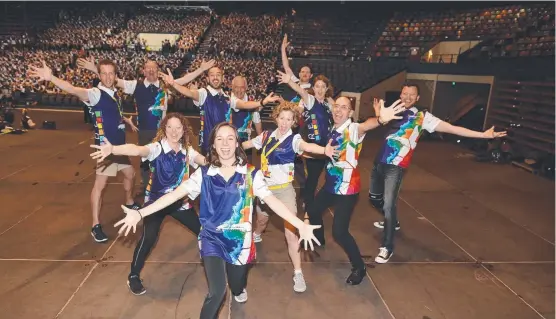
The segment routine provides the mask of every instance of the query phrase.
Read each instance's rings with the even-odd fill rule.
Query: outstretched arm
[[[438,125],[436,126],[435,131],[439,132],[452,134],[464,137],[474,138],[489,139],[503,137],[507,135],[506,131],[500,132],[494,132],[494,126],[484,132],[480,132],[467,129],[463,127],[451,125],[451,124],[444,121],[440,121]]]
[[[159,76],[162,77],[165,82],[169,85],[170,85],[180,93],[187,97],[192,99],[195,101],[199,101],[199,94],[198,90],[191,90],[186,87],[176,83],[170,70],[168,68],[167,70],[168,74],[162,73],[164,72],[159,72]]]
[[[293,75],[293,71],[291,69],[289,65],[289,62],[286,50],[289,45],[287,34],[285,34],[281,45],[281,56],[283,67],[286,73],[292,75]]]
[[[76,96],[82,101],[89,102],[88,89],[76,87],[69,83],[53,75],[52,76],[52,71],[46,64],[44,60],[42,62],[42,67],[36,67],[30,64],[28,75],[33,78],[38,78],[38,81],[49,81],[62,90],[68,93]]]
[[[231,106],[234,108],[241,109],[256,109],[262,107],[267,104],[270,103],[276,102],[280,100],[280,96],[274,96],[274,93],[270,93],[270,94],[260,101],[246,101],[239,99],[234,99],[234,103],[236,104]]]
[[[215,60],[210,60],[206,62],[204,61],[202,62],[200,67],[194,71],[189,73],[188,73],[182,77],[174,80],[174,82],[182,86],[192,81],[214,66],[215,62]]]
[[[309,104],[309,95],[303,88],[293,81],[291,79],[292,74],[286,73],[284,73],[280,71],[278,71],[277,79],[279,80],[279,83],[283,83],[289,85],[302,99],[305,104]]]
[[[147,157],[150,153],[150,149],[146,146],[141,146],[133,144],[128,144],[113,146],[105,137],[103,145],[90,145],[90,147],[99,150],[89,155],[93,158],[97,160],[97,162],[101,162],[107,157],[112,154],[114,155],[135,156]]]
[[[325,147],[312,143],[309,143],[302,140],[300,140],[299,145],[299,149],[304,152],[308,152],[308,153],[325,155],[331,159],[334,160],[334,156],[338,156],[340,152],[336,149],[340,146],[336,145],[337,146],[331,146],[331,144],[333,140],[331,138]]]

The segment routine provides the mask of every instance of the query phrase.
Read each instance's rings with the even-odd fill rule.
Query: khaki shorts
[[[117,176],[118,171],[122,170],[128,167],[131,167],[131,162],[128,156],[118,156],[110,155],[101,163],[97,164],[96,174],[99,175],[114,177]]]
[[[291,182],[289,185],[283,188],[271,189],[269,188],[274,196],[279,200],[295,215],[297,215],[297,209],[296,192]],[[256,209],[257,213],[260,213],[268,217],[271,210],[267,205],[261,201],[257,204]]]

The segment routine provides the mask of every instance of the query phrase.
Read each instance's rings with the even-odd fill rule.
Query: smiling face
[[[109,64],[101,64],[99,68],[100,78],[102,85],[108,88],[113,88],[115,83],[116,73],[114,66]]]
[[[215,138],[213,146],[216,151],[221,162],[230,160],[236,157],[236,148],[239,146],[237,141],[236,134],[235,130],[230,126],[221,126],[215,133]]]
[[[245,95],[247,87],[246,79],[240,76],[238,76],[233,79],[232,84],[232,91],[235,96],[239,99],[243,99]]]
[[[316,81],[313,88],[315,93],[315,97],[318,99],[322,99],[321,100],[325,98],[326,91],[328,90],[328,86],[327,85],[324,81],[320,80],[317,80],[319,81]]]
[[[415,105],[415,104],[419,99],[419,95],[417,87],[413,86],[404,86],[401,93],[400,98],[404,104],[406,109],[409,109]]]
[[[167,140],[171,143],[179,143],[181,138],[183,137],[184,129],[184,128],[181,122],[178,118],[174,117],[168,120],[165,129],[165,136]]]
[[[308,83],[312,76],[311,69],[307,66],[303,66],[305,67],[302,67],[299,73],[299,76],[300,82],[304,83]]]
[[[158,65],[157,63],[151,60],[148,60],[144,65],[143,70],[143,74],[147,80],[148,82],[152,83],[156,82],[158,75],[159,70]]]
[[[335,125],[338,126],[342,124],[347,120],[353,115],[353,111],[351,105],[351,101],[346,97],[339,97],[335,102],[335,104],[333,110],[333,120]]]
[[[222,83],[223,79],[223,72],[217,67],[212,67],[212,68],[208,70],[208,74],[207,78],[208,82],[213,88],[217,90],[221,88]]]

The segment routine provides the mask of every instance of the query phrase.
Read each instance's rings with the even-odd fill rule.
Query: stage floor
[[[287,254],[281,221],[274,217],[261,243],[257,244],[258,258],[249,273],[247,290],[250,297],[246,304],[237,304],[228,293],[219,318],[279,319],[440,318],[555,318],[554,183],[511,166],[475,162],[466,150],[447,143],[422,141],[402,186],[399,203],[401,230],[396,233],[396,252],[388,264],[374,264],[382,232],[371,225],[380,215],[368,204],[369,171],[380,141],[375,133],[367,136],[361,155],[362,191],[351,225],[351,230],[368,262],[367,277],[359,286],[349,286],[344,282],[351,269],[346,256],[331,237],[331,211],[325,214],[326,248],[303,254],[303,268],[308,287],[306,293],[296,294],[292,288],[292,268]],[[90,234],[91,222],[89,197],[94,179],[94,163],[89,157],[92,132],[80,112],[30,111],[37,124],[46,119],[56,121],[58,127],[55,131],[37,130],[21,135],[0,135],[1,166],[0,172],[0,317],[13,319],[66,318],[74,319],[97,318],[198,318],[207,287],[194,236],[171,218],[166,220],[157,243],[142,274],[148,292],[136,297],[129,292],[126,283],[131,258],[140,233],[124,238],[118,237],[113,224],[122,217],[123,191],[120,178],[111,180],[105,192],[101,220],[110,240],[104,244],[95,243]],[[135,134],[129,132],[127,141],[136,142]],[[198,127],[197,120],[191,119],[193,126]]]

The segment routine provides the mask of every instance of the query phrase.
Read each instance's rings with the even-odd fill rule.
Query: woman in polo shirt
[[[335,240],[345,251],[352,265],[352,271],[346,281],[350,285],[359,285],[366,273],[365,265],[355,240],[349,232],[349,225],[352,213],[357,200],[361,185],[358,165],[359,155],[366,132],[392,120],[402,118],[395,115],[404,111],[404,107],[400,100],[396,101],[390,108],[384,108],[382,103],[380,114],[380,118],[371,118],[361,124],[352,122],[353,108],[350,100],[346,97],[340,97],[335,102],[333,112],[334,125],[329,135],[333,145],[338,145],[339,156],[327,163],[326,168],[325,184],[315,197],[314,205],[308,209],[308,216],[311,224],[322,225],[322,213],[330,206],[334,206],[332,233]],[[315,231],[315,235],[320,242],[324,243],[324,232],[321,227]]]
[[[239,139],[237,131],[231,124],[223,122],[218,124],[210,134],[208,160],[210,164],[197,170],[188,180],[173,191],[165,195],[150,205],[139,210],[134,210],[121,206],[127,216],[114,225],[122,225],[118,233],[127,235],[131,229],[135,230],[137,223],[142,219],[172,204],[181,198],[188,196],[193,199],[200,195],[200,219],[202,227],[199,237],[200,254],[203,260],[209,288],[200,315],[200,319],[217,318],[219,309],[224,299],[226,288],[226,278],[235,300],[239,302],[247,302],[246,282],[248,266],[255,258],[256,248],[253,241],[252,228],[252,210],[255,197],[264,200],[271,209],[299,230],[300,241],[304,241],[306,250],[308,242],[313,249],[313,230],[321,226],[307,225],[301,220],[268,190],[262,173],[252,165],[247,164],[245,152],[239,146]]]
[[[206,159],[191,147],[189,138],[192,134],[185,117],[177,113],[169,113],[161,122],[153,142],[144,146],[129,144],[114,146],[105,139],[105,144],[101,146],[93,145],[90,146],[99,150],[90,155],[95,159],[101,161],[111,154],[131,156],[141,156],[143,161],[148,161],[150,174],[145,191],[145,199],[143,207],[147,207],[165,194],[172,191],[189,178],[189,166],[206,165]],[[200,231],[200,224],[198,216],[189,201],[185,200],[176,203],[151,216],[145,218],[143,225],[143,233],[135,249],[127,284],[131,292],[136,295],[143,295],[146,291],[139,276],[148,255],[152,249],[158,237],[161,225],[166,216],[170,215],[189,229],[197,236]]]
[[[291,212],[297,213],[296,194],[292,184],[294,177],[294,164],[296,155],[305,152],[317,154],[324,154],[331,157],[334,155],[334,148],[329,144],[325,147],[303,141],[300,135],[292,133],[292,127],[296,127],[299,116],[298,106],[294,103],[282,101],[280,105],[274,108],[272,115],[278,127],[273,132],[265,131],[257,137],[242,144],[244,149],[256,148],[258,150],[262,149],[261,158],[261,169],[268,187],[272,191],[273,195],[285,204]],[[295,292],[304,292],[307,288],[301,268],[301,259],[299,249],[298,240],[293,226],[285,221],[285,235],[288,247],[288,251],[294,267],[293,288]],[[269,222],[268,208],[263,202],[261,205],[257,205],[257,225],[253,234],[255,242],[260,242],[262,234]]]

